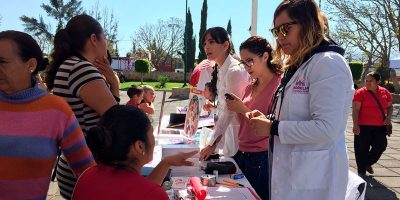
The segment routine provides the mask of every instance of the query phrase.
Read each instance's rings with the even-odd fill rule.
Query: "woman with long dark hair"
[[[247,85],[249,80],[248,75],[244,69],[243,66],[239,65],[239,61],[233,57],[232,48],[232,43],[228,33],[223,27],[214,27],[208,29],[203,36],[202,43],[208,59],[216,62],[212,76],[211,84],[216,88],[216,96],[217,106],[216,111],[217,119],[213,136],[205,148],[201,149],[200,157],[201,161],[209,157],[208,156],[214,152],[221,139],[224,139],[223,152],[225,156],[234,156],[238,149],[238,134],[239,124],[235,116],[234,112],[230,111],[226,108],[225,95],[227,93],[231,93],[237,96],[242,96],[245,88]]]
[[[87,170],[80,176],[73,194],[73,199],[79,200],[94,199],[134,199],[165,200],[169,199],[167,194],[160,186],[170,167],[171,166],[193,166],[192,162],[185,160],[198,152],[181,153],[176,155],[164,157],[148,177],[141,176],[141,170],[144,165],[152,161],[155,142],[153,132],[153,128],[147,115],[137,107],[120,105],[117,105],[110,108],[102,117],[97,126],[93,127],[89,132],[87,138],[88,144],[92,151],[98,165]]]
[[[268,136],[260,136],[256,135],[254,130],[250,125],[249,120],[244,116],[246,112],[256,109],[268,116],[268,109],[274,93],[281,80],[282,69],[280,65],[272,63],[273,55],[273,49],[267,40],[259,36],[253,36],[244,41],[240,46],[240,50],[241,62],[244,67],[251,77],[252,81],[246,88],[243,96],[239,98],[232,94],[234,100],[226,100],[227,108],[232,111],[238,113],[238,117],[240,125],[238,134],[239,144],[239,151],[235,154],[234,159],[259,196],[263,199],[268,199]]]
[[[119,102],[119,83],[107,61],[107,44],[102,27],[94,18],[84,14],[73,17],[67,24],[65,28],[58,31],[55,36],[54,41],[54,48],[51,56],[52,58],[46,78],[46,82],[49,90],[52,90],[54,94],[64,98],[71,107],[76,116],[85,135],[91,127],[95,126],[101,115],[108,109]],[[76,181],[76,178],[70,169],[69,164],[65,161],[64,156],[61,156],[57,170],[57,178],[61,195],[65,198],[70,198]]]

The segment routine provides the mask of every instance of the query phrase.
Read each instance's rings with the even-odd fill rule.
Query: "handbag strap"
[[[384,112],[383,108],[375,94],[370,90],[367,91],[374,97],[374,98],[379,107],[380,110],[382,114],[383,120],[387,119],[386,118],[386,116]]]

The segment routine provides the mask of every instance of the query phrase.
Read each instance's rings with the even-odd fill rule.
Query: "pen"
[[[232,184],[237,185],[243,187],[244,187],[244,185],[236,182],[225,179],[222,181]]]
[[[217,182],[217,184],[229,186],[236,187],[240,186],[237,184],[226,182]]]
[[[166,128],[171,128],[181,126],[182,126],[186,123],[178,123],[180,124],[171,125]]]

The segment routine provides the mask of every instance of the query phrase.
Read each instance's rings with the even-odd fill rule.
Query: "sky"
[[[118,21],[118,33],[117,40],[119,40],[118,46],[119,54],[124,55],[131,50],[132,43],[131,39],[134,35],[137,28],[146,24],[154,24],[160,19],[165,20],[174,17],[185,20],[185,0],[104,0],[99,2],[100,8],[106,7],[110,10],[113,10],[115,16]],[[208,0],[208,11],[207,28],[218,26],[226,28],[230,18],[232,25],[232,38],[236,52],[241,43],[251,36],[248,30],[251,24],[251,12],[252,0]],[[41,14],[46,21],[52,22],[52,26],[54,30],[57,24],[53,19],[48,17],[44,10],[40,6],[42,3],[49,4],[49,0],[0,0],[0,14],[1,18],[0,31],[5,30],[13,30],[24,31],[24,27],[19,17],[23,15],[38,18]],[[267,38],[270,42],[274,43],[272,35],[269,30],[272,26],[272,21],[274,10],[281,1],[279,0],[258,0],[258,29],[257,34]],[[189,8],[192,14],[193,28],[198,42],[200,25],[201,11],[203,0],[187,0]],[[98,0],[82,0],[82,7],[85,9],[90,9],[95,5]],[[196,43],[196,58],[198,54],[198,48]],[[68,0],[63,1],[68,3]]]

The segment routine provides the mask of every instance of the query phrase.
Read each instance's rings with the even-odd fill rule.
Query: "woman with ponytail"
[[[117,104],[119,100],[119,83],[112,70],[107,60],[107,43],[101,25],[93,18],[84,14],[73,17],[67,24],[65,28],[58,31],[55,36],[54,41],[54,48],[51,55],[52,61],[46,77],[46,81],[48,89],[53,91],[54,94],[64,98],[71,107],[77,118],[80,126],[85,134],[91,127],[95,126],[101,115],[112,106]],[[57,178],[61,195],[65,198],[69,199],[75,184],[76,179],[63,155],[61,155],[57,170]]]
[[[170,167],[173,166],[190,166],[194,163],[185,160],[198,152],[181,153],[176,155],[166,157],[161,161],[147,178],[141,175],[141,170],[144,165],[152,160],[155,143],[152,126],[150,120],[144,112],[138,108],[131,106],[115,105],[105,112],[97,126],[90,129],[87,136],[87,141],[98,165],[87,170],[80,176],[73,194],[73,199],[79,200],[94,199],[98,200],[119,199],[146,199],[169,200],[168,196],[164,190],[160,186]]]
[[[215,132],[206,147],[201,150],[200,157],[201,160],[205,160],[213,153],[220,142],[221,139],[224,139],[223,148],[223,152],[225,156],[234,156],[238,149],[238,138],[237,138],[239,127],[239,123],[236,118],[234,112],[228,110],[226,106],[225,97],[226,93],[234,94],[237,96],[242,96],[245,88],[247,85],[249,80],[248,75],[243,67],[239,65],[239,61],[233,57],[232,43],[228,33],[223,27],[214,27],[207,30],[203,36],[202,43],[208,59],[217,63],[212,74],[212,78],[211,83],[216,90],[216,99],[217,103],[216,114],[217,119],[215,126]]]
[[[244,94],[241,98],[231,94],[235,99],[226,101],[228,109],[237,113],[240,125],[238,134],[239,144],[239,151],[235,154],[234,159],[259,196],[263,199],[268,199],[268,136],[262,136],[256,135],[255,131],[250,125],[249,120],[245,117],[245,113],[256,109],[262,112],[263,114],[268,115],[270,111],[268,109],[274,93],[280,82],[282,71],[282,67],[271,62],[273,57],[273,49],[267,40],[259,36],[252,36],[242,43],[240,47],[241,63],[252,78],[252,82],[246,88]]]

